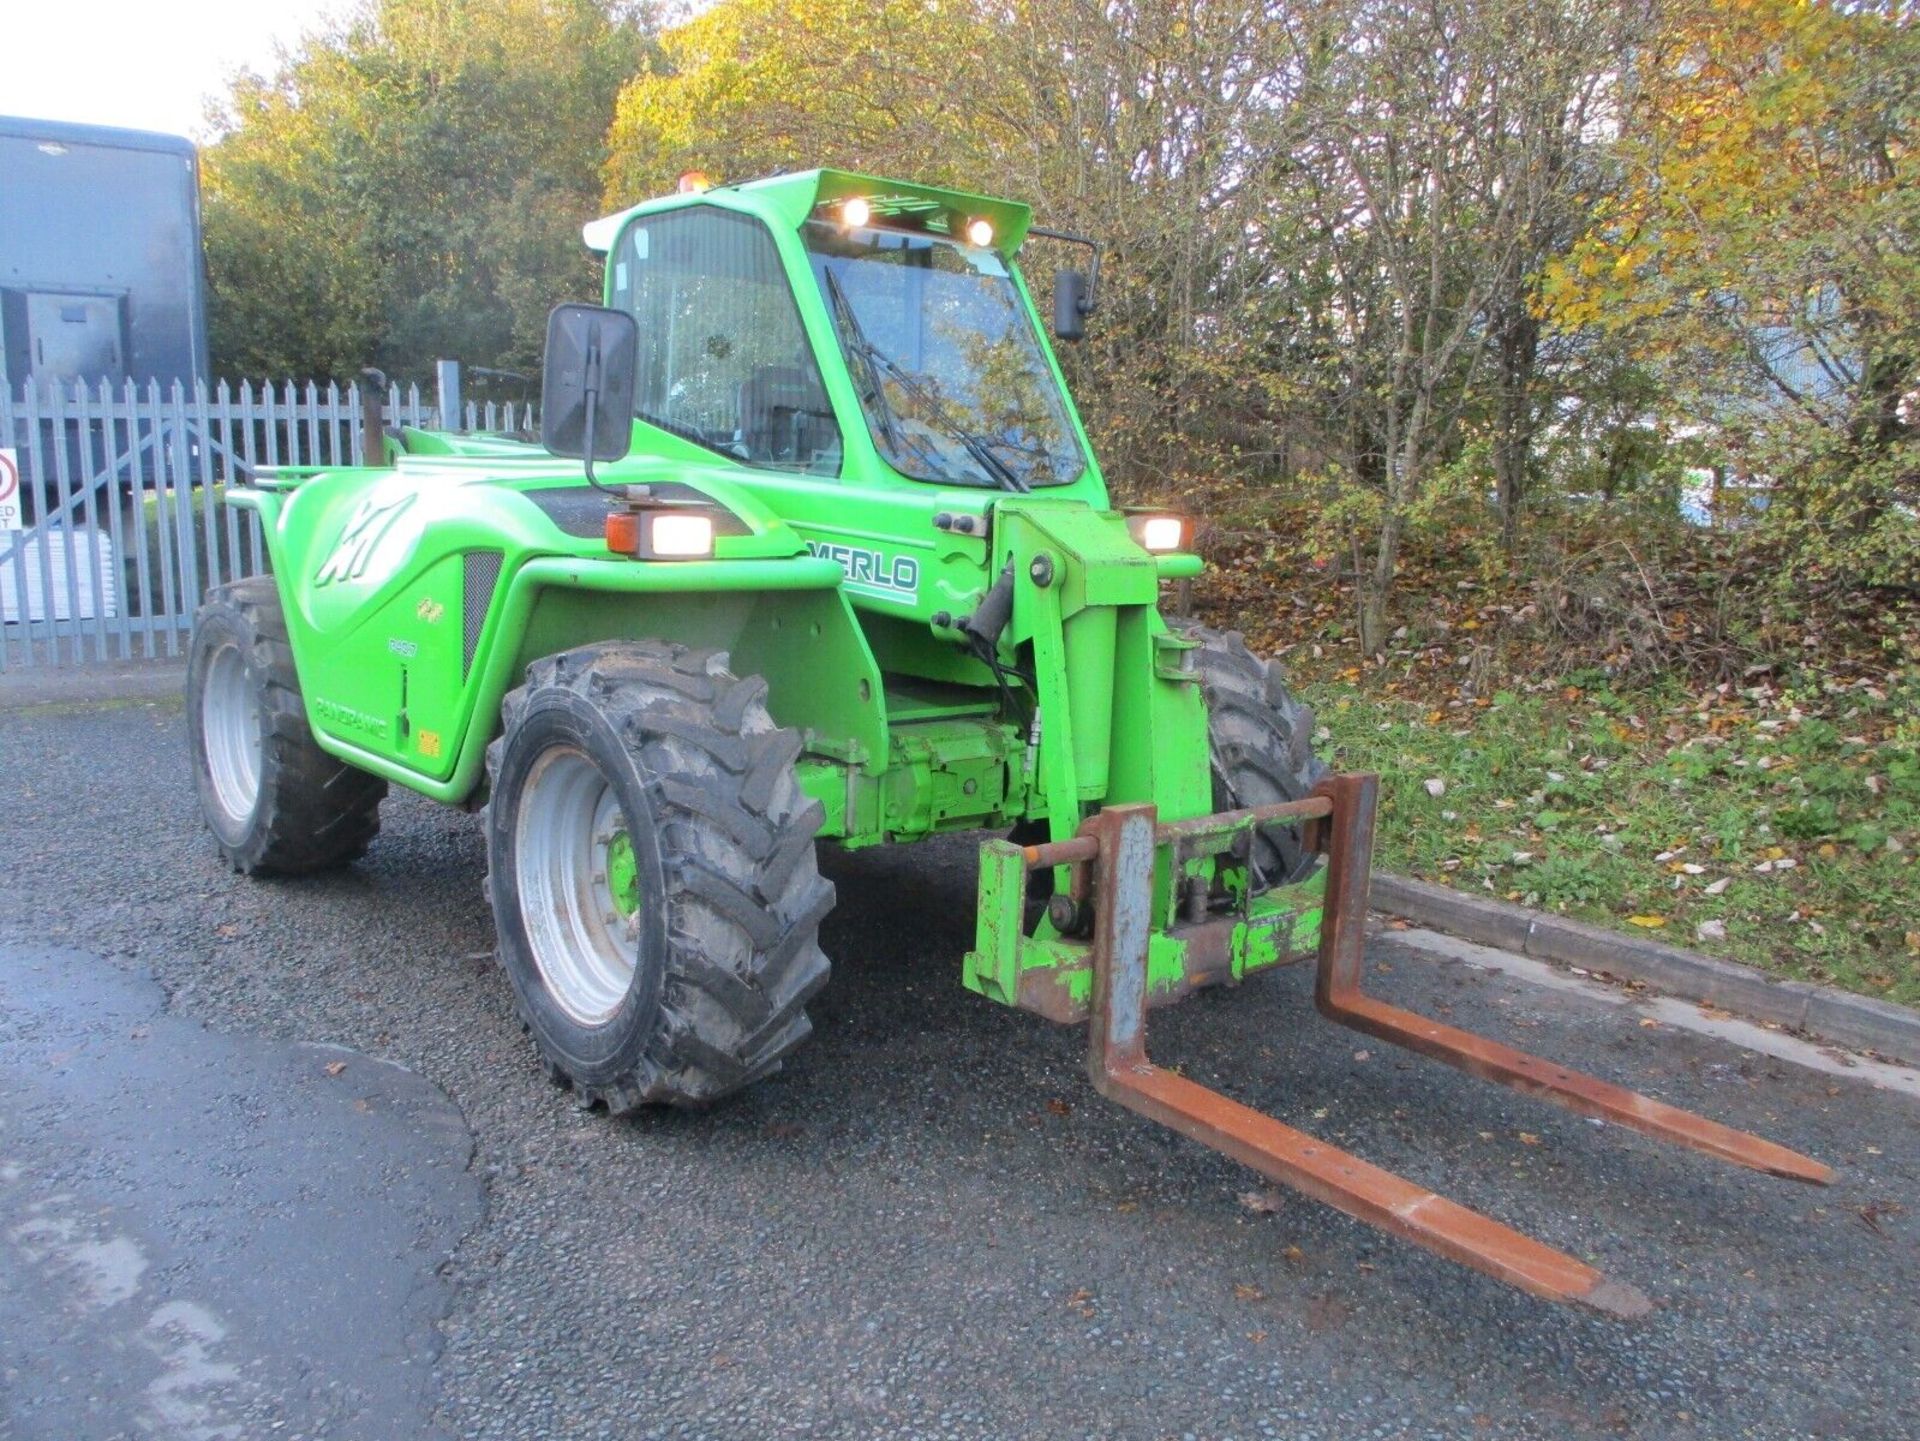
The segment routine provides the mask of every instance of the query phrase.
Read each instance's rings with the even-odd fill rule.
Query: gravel
[[[1105,1105],[1083,1080],[1081,1036],[966,994],[956,972],[972,933],[970,841],[823,857],[840,899],[823,937],[836,977],[812,1008],[816,1034],[778,1077],[715,1111],[617,1120],[578,1111],[537,1073],[492,954],[478,819],[396,793],[370,857],[344,874],[296,882],[251,882],[224,872],[194,810],[177,703],[21,710],[0,719],[7,866],[0,941],[74,947],[156,976],[176,1013],[224,1030],[348,1046],[413,1067],[454,1099],[474,1133],[487,1210],[445,1271],[452,1294],[436,1375],[438,1423],[461,1437],[1543,1437],[1909,1437],[1920,1405],[1920,1112],[1906,1099],[1787,1064],[1375,940],[1373,981],[1382,994],[1785,1142],[1840,1168],[1832,1190],[1799,1189],[1568,1115],[1333,1028],[1314,1016],[1304,967],[1154,1014],[1154,1053],[1193,1076],[1596,1263],[1655,1297],[1656,1315],[1633,1326],[1538,1302],[1291,1196],[1269,1215],[1241,1203],[1257,1178],[1222,1158]]]

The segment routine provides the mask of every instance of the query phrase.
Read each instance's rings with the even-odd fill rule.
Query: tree
[[[1910,3],[1846,6],[1790,0],[1683,0],[1646,56],[1617,149],[1617,179],[1596,205],[1596,225],[1553,270],[1545,301],[1556,325],[1595,328],[1622,337],[1667,380],[1676,406],[1707,429],[1724,459],[1772,482],[1766,534],[1789,545],[1800,566],[1838,577],[1911,587],[1920,548],[1920,440],[1914,410],[1920,379],[1920,104],[1920,38]]]
[[[637,15],[595,0],[370,0],[347,20],[302,42],[271,77],[242,72],[215,121],[222,133],[204,154],[205,226],[216,368],[230,373],[347,375],[370,362],[400,374],[421,375],[437,356],[510,369],[537,369],[547,308],[559,300],[597,293],[597,266],[580,241],[579,226],[597,213],[606,135],[619,85],[637,68],[645,42]]]
[[[1274,297],[1297,313],[1296,329],[1318,339],[1325,406],[1343,462],[1329,475],[1328,529],[1345,540],[1357,575],[1360,640],[1370,654],[1382,648],[1402,543],[1443,496],[1443,485],[1475,432],[1486,437],[1505,510],[1516,510],[1544,404],[1537,390],[1538,338],[1528,301],[1541,266],[1566,230],[1576,158],[1623,39],[1620,10],[1586,0],[1347,0],[1289,13],[1285,35],[1306,84],[1273,149],[1285,155],[1282,186],[1299,196],[1303,214],[1280,213],[1299,283],[1277,287]]]

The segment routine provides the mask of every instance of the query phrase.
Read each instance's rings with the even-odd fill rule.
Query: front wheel
[[[801,791],[795,774],[798,734],[775,727],[765,707],[765,681],[730,674],[724,653],[645,641],[609,643],[539,660],[503,705],[504,734],[489,748],[488,887],[504,963],[521,1015],[549,1072],[582,1100],[619,1113],[647,1103],[705,1105],[768,1075],[811,1032],[804,1006],[829,975],[816,935],[834,892],[818,874],[813,843],[822,810]]]
[[[1200,646],[1195,654],[1202,692],[1208,715],[1208,738],[1215,810],[1226,811],[1304,799],[1330,768],[1313,753],[1314,712],[1290,693],[1279,665],[1253,656],[1239,633],[1194,626],[1186,634]],[[1250,879],[1254,892],[1307,879],[1316,866],[1318,855],[1305,847],[1299,825],[1273,825],[1259,831],[1250,854]]]

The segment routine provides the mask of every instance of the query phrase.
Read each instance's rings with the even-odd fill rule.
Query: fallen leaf
[[[1728,938],[1725,921],[1714,919],[1702,922],[1695,927],[1695,939],[1704,940],[1720,941]]]
[[[1540,1144],[1540,1137],[1536,1134],[1524,1132],[1518,1132],[1518,1138],[1522,1144],[1531,1146]]]
[[[1273,1214],[1279,1212],[1284,1202],[1284,1193],[1274,1188],[1267,1188],[1259,1190],[1251,1190],[1240,1194],[1238,1198],[1240,1204],[1248,1211],[1257,1214]]]
[[[1644,1017],[1639,1020],[1639,1026],[1643,1028],[1658,1028],[1660,1024],[1656,1019],[1649,1017]]]
[[[1070,1114],[1072,1109],[1071,1104],[1062,1098],[1051,1098],[1046,1103],[1046,1108],[1051,1114],[1064,1117]]]
[[[1290,1262],[1298,1263],[1304,1259],[1304,1253],[1298,1245],[1289,1245],[1282,1251],[1283,1258]]]
[[[1245,1302],[1252,1302],[1264,1299],[1264,1293],[1257,1287],[1251,1284],[1243,1283],[1238,1283],[1233,1288],[1236,1299]]]
[[[326,1075],[330,1077],[337,1077],[343,1073],[347,1067],[347,1063],[343,1060],[336,1060],[326,1064],[323,1069]]]
[[[1630,924],[1645,928],[1660,928],[1668,925],[1668,919],[1664,916],[1645,914],[1638,914],[1627,917]]]
[[[1731,885],[1732,877],[1723,877],[1705,886],[1704,894],[1711,896],[1718,896],[1724,893]]]
[[[1364,1049],[1353,1052],[1353,1059],[1357,1062],[1367,1062],[1370,1058],[1370,1052]]]

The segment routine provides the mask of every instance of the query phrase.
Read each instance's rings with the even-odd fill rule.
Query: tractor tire
[[[1195,656],[1207,713],[1214,809],[1224,811],[1303,799],[1330,769],[1311,749],[1315,720],[1311,709],[1291,696],[1279,666],[1252,655],[1240,633],[1193,626],[1185,633],[1200,644]],[[1277,825],[1260,830],[1250,856],[1253,893],[1306,879],[1316,867],[1318,856],[1304,847],[1299,826]]]
[[[322,751],[311,733],[276,586],[271,577],[257,577],[214,588],[197,614],[190,646],[187,692],[189,746],[202,813],[224,856],[235,870],[250,875],[295,875],[339,867],[363,855],[379,830],[378,808],[388,783]]]
[[[503,733],[488,750],[487,891],[517,1009],[551,1078],[572,1088],[578,1103],[620,1114],[645,1104],[706,1106],[772,1073],[811,1030],[804,1006],[829,978],[817,931],[835,896],[817,869],[814,838],[823,814],[796,781],[799,733],[776,728],[766,708],[764,680],[730,674],[725,653],[652,640],[601,644],[538,660],[503,704]]]

